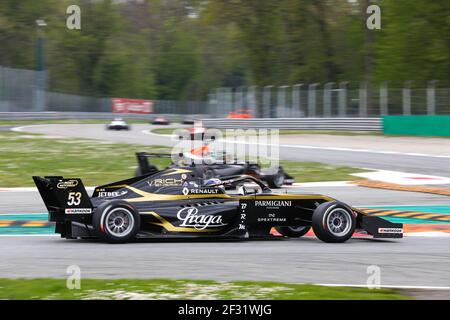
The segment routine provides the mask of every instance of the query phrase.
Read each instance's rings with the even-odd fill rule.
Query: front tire
[[[92,222],[94,230],[100,239],[107,242],[114,243],[125,243],[134,239],[140,228],[140,216],[136,209],[130,204],[122,200],[113,200],[102,204],[96,209],[93,215],[93,220]]]
[[[312,227],[306,226],[300,226],[296,227],[286,226],[280,226],[275,228],[278,232],[284,236],[291,238],[299,238],[305,235],[311,228]]]
[[[337,202],[327,202],[318,206],[315,210],[312,217],[312,226],[315,234],[321,241],[332,243],[341,243],[346,241],[352,237],[356,226],[356,219],[351,209],[343,203]]]

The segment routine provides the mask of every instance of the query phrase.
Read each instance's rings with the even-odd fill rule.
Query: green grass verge
[[[279,133],[281,135],[285,135],[308,134],[313,134],[332,135],[355,136],[362,135],[366,135],[379,136],[382,134],[375,132],[367,132],[345,131],[336,131],[316,130],[280,130]],[[155,128],[150,131],[157,134],[164,134],[169,135],[173,133],[177,128]],[[222,131],[225,135],[225,130],[221,130]]]
[[[0,132],[0,187],[15,187],[34,186],[31,177],[35,175],[60,175],[71,178],[78,177],[82,179],[85,185],[94,186],[131,177],[137,165],[134,152],[145,151],[159,153],[170,153],[170,148],[162,146],[147,146],[113,143],[82,139],[69,139],[57,138],[49,136],[10,132]],[[361,169],[310,162],[280,161],[286,171],[293,176],[296,181],[301,182],[337,181],[357,179],[349,174],[361,171]],[[163,168],[169,164],[170,159],[151,159],[158,168]]]
[[[93,186],[131,177],[137,165],[135,158],[135,151],[146,151],[160,153],[170,153],[170,148],[156,146],[148,147],[136,145],[111,143],[91,140],[69,139],[56,139],[40,135],[25,134],[9,132],[0,132],[0,187],[10,187],[33,186],[32,175],[61,175],[67,177],[77,177],[82,178],[85,185]],[[154,159],[153,162],[160,167],[166,167],[169,163],[169,159]]]
[[[338,299],[353,300],[377,300],[386,299],[391,300],[410,299],[394,290],[341,287],[326,287],[322,286],[250,281],[222,282],[194,280],[171,280],[163,279],[141,280],[122,279],[118,280],[82,279],[80,283],[81,288],[68,290],[65,279],[0,279],[0,299],[9,299],[13,300],[24,299],[106,299],[117,300],[140,299],[192,299],[201,300],[212,299],[216,300],[227,299],[232,299],[307,300]]]
[[[312,182],[335,181],[348,181],[359,180],[362,178],[351,175],[351,174],[356,173],[366,172],[369,170],[345,166],[339,166],[314,162],[305,162],[287,161],[281,160],[280,164],[286,172],[294,177],[295,182]]]

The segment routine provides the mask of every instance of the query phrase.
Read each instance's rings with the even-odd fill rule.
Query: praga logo
[[[222,215],[204,215],[198,214],[198,208],[194,207],[185,207],[178,211],[177,218],[183,222],[179,225],[182,227],[192,227],[198,230],[203,230],[207,228],[212,228],[221,227],[227,225],[222,222]]]

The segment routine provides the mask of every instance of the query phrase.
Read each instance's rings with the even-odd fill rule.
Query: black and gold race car
[[[191,167],[174,167],[146,175],[112,183],[95,188],[93,195],[89,196],[81,180],[76,178],[70,179],[57,176],[33,177],[34,181],[49,212],[49,220],[56,222],[56,232],[64,238],[94,238],[113,243],[122,243],[144,238],[224,238],[245,239],[271,237],[270,230],[274,228],[285,237],[302,237],[311,227],[318,238],[326,242],[343,242],[349,239],[356,230],[368,233],[377,238],[402,238],[402,224],[395,224],[381,218],[370,216],[359,210],[327,196],[312,194],[274,194],[262,181],[250,176],[235,176],[220,180],[214,179],[203,180],[193,173]],[[236,186],[235,192],[225,192],[226,186]]]
[[[269,187],[274,189],[281,188],[286,185],[291,185],[295,182],[292,176],[285,172],[282,166],[268,169],[267,168],[263,169],[257,162],[247,161],[239,161],[236,159],[226,160],[225,156],[219,160],[216,158],[212,161],[200,163],[196,163],[184,154],[182,154],[185,163],[192,163],[191,169],[193,174],[200,178],[206,179],[215,178],[221,179],[225,177],[237,175],[247,175],[252,176],[266,183]],[[136,153],[138,166],[135,172],[135,176],[140,176],[146,174],[154,173],[160,170],[156,166],[149,162],[149,158],[171,158],[171,154],[158,154],[143,152]],[[178,167],[177,164],[172,163],[169,167]]]

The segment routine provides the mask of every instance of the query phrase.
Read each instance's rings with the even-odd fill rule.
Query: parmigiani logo
[[[268,201],[255,201],[255,206],[274,207],[288,207],[292,205],[292,201],[291,201],[272,200]]]

